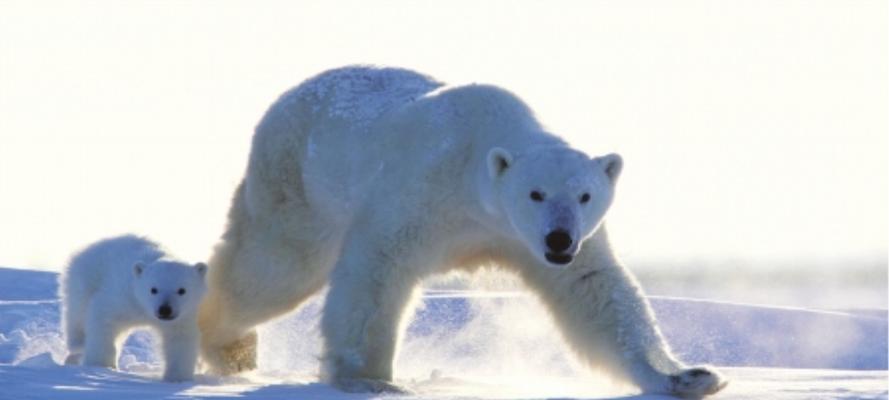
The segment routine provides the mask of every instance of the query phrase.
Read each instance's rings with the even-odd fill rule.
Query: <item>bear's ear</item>
[[[145,268],[145,264],[143,262],[139,261],[140,262],[136,262],[133,266],[133,272],[136,277],[140,277],[143,272]]]
[[[489,176],[493,179],[500,177],[511,165],[513,160],[511,154],[503,148],[495,147],[488,152],[487,159],[487,165]]]
[[[207,269],[208,268],[206,264],[202,262],[199,262],[194,266],[201,277],[205,277]]]
[[[610,179],[612,183],[615,183],[621,172],[623,164],[622,157],[616,153],[612,153],[607,155],[596,158],[595,161]]]

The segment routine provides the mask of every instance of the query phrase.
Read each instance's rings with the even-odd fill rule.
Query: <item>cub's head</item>
[[[565,148],[551,148],[514,156],[503,148],[493,148],[487,155],[488,174],[494,185],[493,195],[498,198],[492,203],[498,206],[520,239],[535,256],[548,265],[565,265],[571,263],[579,250],[581,243],[592,235],[600,225],[612,201],[616,182],[622,168],[622,159],[618,154],[612,154],[591,159],[581,152]]]
[[[172,321],[195,312],[206,290],[205,279],[207,268],[205,263],[198,263],[193,266],[179,262],[163,260],[150,263],[137,262],[133,265],[134,287],[136,298],[143,309],[147,314],[163,321]]]

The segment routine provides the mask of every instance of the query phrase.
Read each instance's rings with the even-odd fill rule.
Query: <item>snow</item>
[[[360,399],[379,396],[343,393],[317,381],[315,374],[320,343],[317,326],[321,304],[317,298],[298,311],[261,327],[260,371],[236,377],[198,376],[193,383],[174,384],[158,381],[161,368],[155,350],[158,341],[148,332],[136,332],[123,347],[119,371],[58,365],[65,353],[58,326],[59,315],[55,273],[0,268],[0,399],[155,399],[159,398],[328,399]],[[733,381],[717,398],[736,399],[887,398],[887,310],[829,311],[652,296],[652,302],[666,336],[678,354],[689,363],[714,363]],[[407,395],[384,395],[393,399],[510,398],[601,398],[660,399],[664,396],[632,396],[632,392],[577,365],[535,299],[520,292],[428,290],[409,327],[398,363],[400,384],[414,392]]]

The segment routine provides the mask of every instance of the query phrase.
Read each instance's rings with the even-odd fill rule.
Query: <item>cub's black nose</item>
[[[158,315],[159,317],[164,319],[168,318],[172,316],[172,309],[169,305],[165,304],[159,307],[158,311]]]
[[[546,236],[545,241],[548,248],[553,252],[560,253],[570,248],[573,242],[571,236],[566,231],[560,230],[556,230],[551,232]]]

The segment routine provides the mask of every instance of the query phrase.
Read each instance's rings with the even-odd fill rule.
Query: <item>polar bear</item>
[[[206,290],[205,278],[207,267],[204,263],[190,265],[170,259],[157,244],[147,239],[131,235],[99,240],[74,256],[67,268],[60,277],[60,292],[64,333],[69,351],[66,364],[80,364],[116,368],[120,341],[126,337],[125,332],[137,326],[149,326],[160,332],[166,366],[162,378],[167,381],[185,381],[193,378],[199,347],[199,333],[196,320],[198,306]]]
[[[410,70],[356,66],[328,71],[308,80],[278,98],[256,128],[246,174],[232,201],[227,229],[209,262],[208,295],[199,312],[203,358],[213,372],[225,374],[256,368],[256,325],[290,311],[326,284],[330,285],[322,316],[322,377],[346,390],[373,391],[393,389],[394,360],[405,319],[419,282],[432,274],[490,264],[515,273],[542,299],[579,357],[637,385],[644,392],[699,396],[717,392],[726,381],[711,367],[687,367],[672,355],[634,278],[614,257],[602,221],[613,197],[622,162],[617,154],[591,158],[546,130],[520,98],[506,90],[488,85],[449,86]]]

